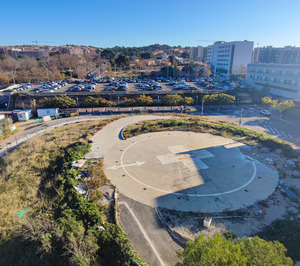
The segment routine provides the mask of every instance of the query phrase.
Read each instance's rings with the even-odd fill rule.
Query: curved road
[[[90,116],[78,116],[76,117],[66,118],[54,120],[51,120],[51,121],[38,124],[38,123],[34,126],[33,127],[26,130],[26,128],[22,133],[11,136],[9,140],[5,140],[1,143],[0,152],[0,157],[3,157],[7,152],[8,151],[16,147],[17,146],[21,145],[28,140],[32,138],[42,134],[53,129],[67,125],[82,122],[86,122],[94,120],[103,120],[111,117],[104,116],[100,117]]]

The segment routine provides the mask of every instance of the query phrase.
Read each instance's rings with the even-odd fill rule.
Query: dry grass
[[[55,183],[60,177],[58,169],[63,155],[66,148],[73,144],[78,142],[87,143],[90,136],[99,130],[112,120],[108,120],[85,122],[66,126],[53,130],[30,140],[13,152],[3,158],[0,162],[0,239],[6,239],[21,226],[20,219],[17,215],[29,207],[34,209],[40,200],[41,192],[53,189]]]

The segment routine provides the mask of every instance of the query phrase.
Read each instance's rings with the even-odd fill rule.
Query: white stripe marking
[[[273,129],[276,133],[279,137],[281,135],[279,131],[277,129],[273,128]]]
[[[118,202],[121,204],[125,205],[126,207],[129,211],[136,222],[139,228],[147,241],[152,249],[157,258],[162,266],[166,266],[165,265],[159,254],[149,237],[144,229],[135,215],[133,211],[126,202]]]
[[[129,173],[123,165],[123,160],[124,156],[128,149],[130,149],[132,146],[137,144],[148,139],[145,138],[133,143],[126,148],[121,155],[120,162],[122,166],[123,171],[132,179],[143,186],[158,191],[162,192],[166,194],[172,194],[181,196],[198,197],[217,196],[221,196],[226,194],[230,194],[237,191],[242,189],[247,186],[255,179],[257,172],[256,164],[255,164],[253,159],[250,157],[247,158],[251,161],[253,168],[253,174],[252,176],[246,183],[239,187],[228,191],[218,193],[204,194],[190,194],[175,192],[168,191],[157,188],[144,183],[137,179]],[[157,138],[160,136],[156,136],[152,138]]]
[[[287,137],[287,134],[282,131],[280,132],[284,135],[283,136]]]
[[[272,128],[266,125],[265,124],[265,128],[270,132],[272,133],[270,134],[275,134],[275,133]]]

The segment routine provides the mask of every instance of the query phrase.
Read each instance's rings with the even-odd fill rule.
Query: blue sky
[[[127,46],[141,46],[155,43],[186,46],[209,45],[209,42],[202,42],[196,40],[221,40],[228,41],[250,39],[260,46],[268,45],[279,46],[291,45],[300,46],[300,0],[183,0],[101,0],[54,0],[48,1],[16,0],[14,1],[2,1],[1,5],[0,28],[0,45],[32,44],[33,40],[49,42],[54,45],[73,44],[93,45],[98,47]]]

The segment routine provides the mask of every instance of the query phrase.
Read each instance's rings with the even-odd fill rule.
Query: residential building
[[[197,47],[191,47],[190,52],[190,59],[193,59],[199,61],[203,61],[204,49],[204,47],[199,46]]]
[[[280,48],[271,46],[266,46],[268,47],[263,47],[255,48],[253,52],[252,61],[252,63],[269,63],[288,64],[300,64],[300,47],[296,47],[288,46]]]
[[[213,47],[211,44],[210,46],[204,47],[203,56],[203,62],[205,63],[209,63],[209,65],[212,61],[212,47]]]
[[[289,99],[300,100],[300,64],[249,64],[247,73],[246,78],[246,84],[259,90],[263,90],[264,89],[268,91],[273,95]]]
[[[253,41],[248,41],[244,41],[224,42],[215,42],[210,48],[207,52],[208,58],[208,62],[212,67],[213,72],[228,79],[235,75],[246,75],[247,67],[248,64],[251,63],[252,54],[254,43]]]
[[[49,57],[49,54],[50,52],[46,50],[34,50],[16,49],[12,49],[8,51],[8,53],[9,55],[15,58],[17,58],[21,56],[25,56],[34,58],[39,59],[46,57]]]

